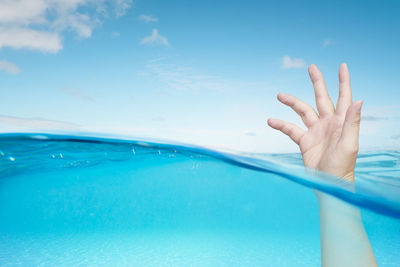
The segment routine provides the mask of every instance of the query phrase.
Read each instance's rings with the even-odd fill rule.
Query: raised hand
[[[358,152],[358,142],[362,101],[358,101],[352,102],[352,97],[350,81],[350,77],[347,65],[344,62],[339,69],[339,97],[335,108],[328,94],[323,76],[315,65],[311,65],[308,70],[314,87],[316,102],[318,113],[309,105],[293,96],[282,93],[278,94],[278,100],[284,104],[292,108],[296,113],[300,115],[304,123],[309,130],[305,131],[294,124],[277,119],[268,119],[269,126],[282,132],[290,137],[300,148],[305,166],[312,168],[338,176],[354,182],[354,169]]]
[[[308,130],[306,131],[291,123],[276,119],[269,119],[268,124],[273,128],[279,130],[290,137],[300,148],[305,166],[323,171],[343,178],[354,183],[354,171],[358,150],[358,142],[362,101],[352,102],[349,71],[346,64],[342,64],[339,69],[339,97],[335,108],[328,94],[322,74],[314,64],[309,67],[309,72],[314,88],[318,114],[312,107],[293,96],[282,93],[278,94],[278,100],[293,109],[302,119]],[[376,267],[377,263],[362,222],[360,210],[321,192],[315,191],[319,205],[321,248],[321,265],[325,267],[345,266]]]

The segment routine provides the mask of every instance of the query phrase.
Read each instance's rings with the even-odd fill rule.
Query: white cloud
[[[80,126],[76,124],[61,121],[49,120],[41,118],[27,118],[10,116],[4,115],[0,115],[0,132],[7,132],[31,130],[61,130],[74,131],[78,130]]]
[[[200,90],[225,91],[233,88],[237,88],[240,84],[236,82],[236,83],[225,80],[219,77],[200,73],[194,69],[190,67],[183,66],[179,66],[172,64],[167,63],[165,59],[158,59],[149,62],[146,66],[148,75],[153,78],[153,77],[164,84],[169,88],[177,90],[189,90],[193,91]]]
[[[17,74],[21,72],[21,70],[18,66],[11,62],[5,61],[7,60],[3,60],[1,61],[0,62],[0,71],[2,70],[7,72],[11,74]]]
[[[45,23],[45,13],[47,8],[49,4],[42,0],[28,0],[24,1],[18,0],[14,1],[10,0],[0,0],[0,23],[17,24],[22,25],[37,24],[41,24]]]
[[[67,94],[77,99],[78,99],[91,102],[95,102],[94,98],[92,96],[88,95],[84,92],[82,90],[78,90],[73,88],[67,87],[63,88],[60,90]]]
[[[282,63],[281,68],[283,69],[300,68],[304,68],[306,67],[306,63],[304,59],[298,58],[291,58],[287,55],[282,58]]]
[[[157,116],[159,117],[154,117],[153,116],[152,121],[157,121],[161,122],[165,121],[165,118],[161,116]]]
[[[94,28],[105,18],[111,13],[117,17],[124,15],[126,11],[132,4],[132,0],[27,0],[0,0],[0,48],[4,47],[8,47],[16,49],[26,49],[37,50],[45,52],[55,53],[62,49],[62,33],[67,30],[74,32],[81,38],[86,38],[90,37]]]
[[[370,115],[363,115],[361,118],[363,122],[366,121],[373,121],[371,122],[382,121],[390,119],[387,117],[382,117]]]
[[[389,138],[394,139],[400,139],[400,134],[396,135],[393,135]]]
[[[11,47],[15,49],[25,49],[36,50],[53,53],[58,52],[62,47],[60,34],[46,31],[33,30],[28,28],[17,27],[9,28],[0,27],[0,48],[5,47]]]
[[[154,17],[151,15],[141,15],[137,18],[141,21],[145,23],[156,22],[158,22],[158,18]]]
[[[157,44],[161,44],[167,46],[169,45],[167,38],[159,34],[158,30],[157,29],[153,29],[152,34],[143,38],[140,43],[143,44],[153,44],[153,45]]]
[[[111,35],[113,37],[119,37],[120,36],[120,32],[112,32]]]
[[[325,39],[323,42],[322,46],[325,47],[332,45],[332,40],[328,39]]]
[[[127,11],[131,6],[133,2],[132,0],[115,0],[115,14],[117,18],[118,18],[125,15]]]

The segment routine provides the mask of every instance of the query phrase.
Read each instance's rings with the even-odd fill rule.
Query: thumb
[[[358,154],[359,139],[359,135],[361,116],[361,110],[363,101],[359,100],[352,103],[348,109],[346,113],[345,119],[342,132],[341,137],[339,141],[344,151]]]

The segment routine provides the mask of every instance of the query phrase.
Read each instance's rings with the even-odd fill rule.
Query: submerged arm
[[[320,225],[321,247],[321,261],[323,267],[334,267],[338,266],[361,267],[377,266],[377,264],[364,227],[359,209],[333,197],[320,192],[318,194]]]

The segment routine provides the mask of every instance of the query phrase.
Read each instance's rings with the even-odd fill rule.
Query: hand
[[[295,143],[299,145],[303,160],[304,165],[336,176],[342,177],[354,183],[354,171],[358,150],[358,143],[361,113],[362,101],[352,102],[352,96],[350,82],[350,76],[347,66],[344,62],[339,69],[339,97],[335,108],[328,94],[323,76],[315,65],[309,66],[309,74],[313,84],[318,112],[318,115],[312,107],[293,96],[282,93],[278,94],[278,100],[284,104],[292,108],[301,118],[308,130],[306,131],[291,123],[276,119],[268,119],[269,126],[289,136]]]

